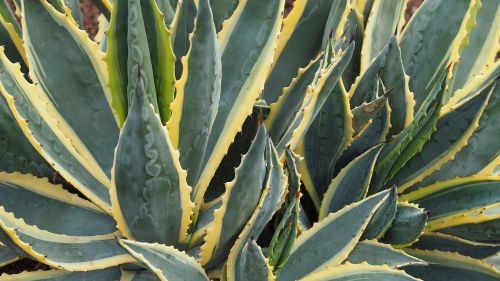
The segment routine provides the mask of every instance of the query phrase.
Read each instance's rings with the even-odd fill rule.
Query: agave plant
[[[81,29],[78,1],[16,0],[16,14],[0,0],[0,73],[1,111],[0,142],[0,267],[25,259],[33,259],[53,269],[0,276],[0,280],[276,280],[444,280],[498,280],[500,273],[482,260],[498,252],[500,180],[493,171],[499,164],[500,143],[495,140],[500,112],[497,60],[500,8],[497,0],[427,0],[408,23],[404,19],[405,0],[297,0],[289,15],[284,17],[284,0],[189,0],[95,1],[102,12],[99,32],[92,41]]]

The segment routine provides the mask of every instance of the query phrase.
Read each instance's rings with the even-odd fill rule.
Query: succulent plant
[[[102,12],[98,33],[92,41],[83,29],[77,1],[45,0],[16,0],[16,15],[4,0],[0,2],[0,172],[0,264],[1,268],[22,259],[35,260],[53,269],[0,275],[0,280],[283,280],[498,280],[500,272],[482,260],[498,253],[500,178],[494,173],[500,162],[500,143],[496,139],[500,110],[497,54],[498,50],[500,4],[494,0],[427,0],[407,23],[404,18],[406,0],[296,0],[290,13],[284,18],[285,0],[160,0],[94,1]]]

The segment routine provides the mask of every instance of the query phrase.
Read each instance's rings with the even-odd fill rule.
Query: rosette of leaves
[[[78,5],[71,1],[23,0],[15,2],[20,22],[1,0],[0,67],[1,116],[0,187],[0,265],[5,266],[25,257],[50,266],[51,270],[0,276],[0,280],[254,280],[346,280],[353,279],[410,280],[448,277],[460,270],[462,276],[496,279],[499,272],[477,260],[495,253],[495,213],[490,213],[497,202],[496,178],[490,174],[497,162],[494,138],[497,90],[493,68],[477,67],[476,61],[490,65],[491,54],[484,51],[495,41],[495,14],[482,21],[480,3],[463,1],[454,6],[442,1],[428,1],[403,30],[399,21],[404,1],[391,8],[390,1],[367,1],[297,0],[291,13],[283,19],[284,1],[164,0],[95,1],[103,12],[97,37],[92,41],[79,27]],[[484,39],[479,46],[465,43],[472,35]],[[426,169],[418,180],[411,174],[421,167]],[[399,27],[382,31],[380,22]],[[313,158],[310,147],[316,148],[320,158]],[[452,18],[438,16],[455,9]],[[324,172],[327,184],[316,179]],[[442,29],[451,33],[442,39]],[[366,26],[361,14],[366,13]]]

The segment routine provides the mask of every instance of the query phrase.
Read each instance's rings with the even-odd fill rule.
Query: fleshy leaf
[[[101,269],[127,263],[134,262],[134,259],[116,243],[115,234],[86,236],[72,236],[57,234],[42,230],[35,226],[27,224],[21,219],[16,218],[12,213],[6,212],[4,208],[0,206],[0,225],[3,231],[11,241],[9,241],[18,251],[20,250],[33,259],[57,269],[62,269],[70,271],[85,271]]]
[[[217,39],[210,6],[207,0],[200,0],[198,7],[198,12],[193,33],[190,40],[190,48],[187,54],[183,59],[183,71],[181,79],[176,83],[176,97],[174,102],[171,106],[173,113],[172,119],[167,124],[173,146],[180,151],[180,160],[182,167],[186,169],[188,174],[187,178],[189,185],[195,185],[203,166],[200,160],[204,157],[209,135],[216,115],[219,102],[221,86],[221,64],[217,44]]]
[[[456,253],[422,250],[407,249],[406,252],[430,263],[426,266],[410,266],[405,268],[405,271],[413,276],[421,278],[424,280],[449,280],[464,281],[473,280],[490,281],[499,280],[500,276],[500,272],[491,265],[487,264],[482,261],[468,257],[462,256]]]
[[[177,250],[173,247],[160,244],[154,244],[138,242],[121,239],[119,241],[120,245],[126,249],[132,255],[150,270],[155,273],[160,280],[165,281],[179,281],[183,280],[198,281],[207,281],[209,280],[200,264],[196,260],[185,253]]]
[[[157,242],[169,245],[178,245],[186,239],[191,216],[194,206],[190,199],[191,188],[186,183],[186,173],[181,167],[179,160],[179,153],[173,147],[158,115],[148,101],[145,91],[145,82],[140,75],[135,83],[138,87],[129,94],[132,98],[128,116],[122,129],[116,150],[112,181],[111,196],[113,215],[117,221],[118,227],[127,238],[134,238],[140,241]]]
[[[319,270],[326,266],[332,266],[340,264],[346,258],[360,238],[364,229],[377,209],[388,196],[388,191],[384,191],[353,204],[345,207],[339,211],[331,214],[305,232],[303,232],[295,242],[290,255],[287,261],[277,273],[277,281],[297,280],[312,272]],[[332,237],[331,233],[337,229],[343,229],[343,231]]]
[[[400,250],[394,248],[389,245],[380,243],[375,240],[366,240],[358,243],[354,248],[345,262],[356,264],[367,262],[371,265],[387,265],[394,268],[400,268],[404,266],[413,265],[426,264],[426,262],[411,256]]]
[[[377,157],[382,147],[378,146],[367,151],[355,159],[348,165],[340,171],[338,175],[331,181],[325,194],[324,195],[319,212],[319,220],[323,219],[330,213],[337,212],[345,206],[361,200],[366,196]]]

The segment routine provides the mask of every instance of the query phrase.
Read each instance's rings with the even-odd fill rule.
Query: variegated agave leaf
[[[500,2],[493,0],[426,0],[408,21],[404,17],[407,0],[296,0],[290,13],[284,18],[284,0],[92,0],[102,13],[97,36],[92,40],[84,33],[79,0],[15,0],[15,14],[4,0],[0,0],[0,255],[0,268],[27,258],[49,266],[51,270],[0,276],[0,280],[221,280],[233,281],[292,280],[498,280],[500,272],[481,260],[498,253],[500,228],[498,167],[500,162],[499,122],[498,50]]]

